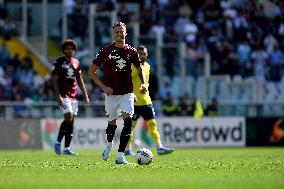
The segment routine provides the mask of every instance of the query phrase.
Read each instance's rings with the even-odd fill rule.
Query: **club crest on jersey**
[[[121,58],[117,52],[116,54],[116,50],[115,50],[111,51],[111,52],[108,57],[110,58],[108,59],[115,59],[113,60],[120,59]]]
[[[67,69],[69,69],[69,65],[68,64],[67,65],[65,61],[64,63],[63,61],[62,68]]]

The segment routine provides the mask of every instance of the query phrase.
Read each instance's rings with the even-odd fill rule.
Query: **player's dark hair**
[[[138,50],[142,50],[146,49],[147,51],[147,48],[143,45],[139,45],[137,48],[137,52]]]
[[[76,52],[77,48],[77,45],[75,41],[71,39],[69,39],[65,40],[62,44],[62,51],[64,51],[67,47],[68,46],[70,45],[73,46],[73,47]]]
[[[118,21],[117,21],[113,24],[112,28],[113,26],[113,28],[117,26],[122,26],[126,28],[126,24],[122,22]]]

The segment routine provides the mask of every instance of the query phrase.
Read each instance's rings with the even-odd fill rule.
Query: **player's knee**
[[[149,119],[151,120],[147,120],[147,123],[148,127],[154,128],[157,127],[157,123],[155,119]]]
[[[116,126],[117,124],[116,123],[116,119],[115,119],[111,121],[108,121],[108,125],[111,125]]]

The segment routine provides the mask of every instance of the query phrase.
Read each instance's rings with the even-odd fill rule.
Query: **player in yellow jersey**
[[[141,45],[137,48],[140,64],[141,67],[145,75],[146,79],[146,85],[147,91],[146,93],[142,93],[140,88],[141,84],[141,82],[139,79],[138,73],[137,69],[133,66],[132,67],[132,77],[134,93],[136,98],[135,99],[134,114],[132,118],[132,129],[131,136],[128,143],[126,148],[125,155],[134,155],[134,154],[131,150],[131,144],[133,140],[133,130],[135,127],[140,116],[141,115],[146,122],[148,126],[149,132],[157,148],[157,153],[160,155],[168,154],[172,153],[175,149],[169,148],[163,147],[163,146],[160,139],[160,135],[157,129],[157,123],[155,118],[155,114],[151,99],[149,93],[148,89],[149,85],[150,65],[146,62],[148,56],[148,52],[146,47]]]

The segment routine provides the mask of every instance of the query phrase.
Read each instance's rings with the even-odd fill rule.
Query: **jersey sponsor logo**
[[[120,59],[116,61],[117,63],[117,65],[116,65],[119,70],[116,69],[116,71],[123,71],[123,69],[126,65],[126,61],[121,58],[122,59]]]
[[[67,78],[73,78],[74,74],[74,70],[72,68],[68,68],[67,71]]]
[[[61,67],[65,70],[66,70],[66,74],[67,74],[66,78],[73,78],[74,76],[75,70],[69,66],[66,62],[65,60]]]
[[[111,59],[115,60],[117,64],[116,63],[116,68],[118,68],[114,71],[122,72],[125,71],[126,64],[126,60],[124,60],[124,59],[120,57],[120,56],[116,51],[118,50],[114,50],[109,54],[108,58]]]

